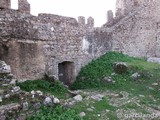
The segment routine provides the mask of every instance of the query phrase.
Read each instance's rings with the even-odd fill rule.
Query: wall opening
[[[75,67],[74,66],[74,62],[65,61],[63,62],[58,64],[58,74],[59,80],[65,84],[66,85],[70,85],[74,80],[74,75],[75,77],[74,72]]]
[[[18,0],[11,0],[11,8],[14,9],[18,10]]]

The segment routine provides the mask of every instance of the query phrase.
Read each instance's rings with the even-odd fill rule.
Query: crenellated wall
[[[10,9],[11,7],[11,0],[1,0],[0,3],[0,9]]]
[[[160,9],[160,1],[158,0],[139,0],[135,7],[132,10],[132,7],[128,7],[131,9],[127,9],[127,14],[119,14],[114,18],[110,21],[103,25],[101,29],[107,32],[112,30],[112,50],[122,52],[129,55],[133,56],[146,57],[160,57],[160,51],[159,47],[160,47],[159,34],[159,30],[160,14],[159,16],[158,12]],[[129,4],[131,0],[116,0],[125,4]],[[126,6],[121,6],[122,8],[120,9],[126,9]],[[136,0],[132,0],[132,2],[136,2]],[[119,7],[120,5],[116,7],[118,8]]]
[[[117,0],[117,12],[115,17],[113,17],[113,12],[108,10],[107,15],[107,21],[102,27],[96,28],[94,26],[94,20],[91,16],[87,19],[87,23],[83,16],[78,16],[78,21],[74,18],[50,14],[41,13],[37,17],[30,14],[30,6],[26,0],[19,0],[19,9],[15,10],[9,9],[8,2],[2,6],[0,6],[0,60],[6,61],[7,64],[11,65],[12,72],[16,75],[17,79],[36,79],[42,77],[46,73],[51,76],[53,75],[58,78],[61,74],[59,70],[63,71],[63,67],[67,65],[66,71],[71,71],[67,75],[73,71],[73,79],[74,79],[82,67],[92,60],[104,54],[108,51],[117,51],[122,52],[129,55],[143,57],[160,57],[160,14],[158,14],[160,10],[160,0]],[[74,66],[72,70],[68,66],[73,65]],[[68,78],[71,78],[70,74]]]
[[[18,79],[35,79],[41,77],[43,77],[45,73],[56,76],[58,78],[59,75],[58,70],[58,64],[66,61],[73,62],[75,67],[74,72],[74,78],[78,73],[83,66],[93,59],[103,54],[107,51],[110,50],[107,46],[107,44],[110,44],[110,41],[105,41],[106,44],[104,46],[104,40],[97,34],[103,34],[99,32],[99,28],[94,28],[94,20],[91,16],[87,19],[87,23],[85,25],[85,18],[81,16],[78,21],[74,18],[67,17],[50,14],[40,14],[36,17],[31,15],[27,12],[23,12],[19,10],[4,9],[0,11],[0,59],[6,61],[6,63],[10,64],[12,68],[12,72],[15,74]],[[98,37],[95,37],[95,34],[98,35]],[[104,36],[108,36],[106,33]]]

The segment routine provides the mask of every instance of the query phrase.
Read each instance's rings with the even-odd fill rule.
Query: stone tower
[[[11,1],[9,0],[0,0],[0,9],[10,9],[11,7]]]
[[[22,12],[29,13],[30,13],[30,5],[27,0],[18,0],[18,10]]]
[[[116,14],[118,15],[122,14],[120,15],[124,15],[127,14],[135,9],[140,6],[144,6],[150,2],[154,0],[117,0],[116,3]]]

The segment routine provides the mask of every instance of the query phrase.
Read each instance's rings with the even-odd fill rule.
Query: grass
[[[33,90],[39,90],[45,93],[49,93],[58,97],[59,98],[65,98],[66,95],[68,91],[67,92],[67,88],[64,87],[61,82],[57,80],[53,82],[51,82],[41,79],[43,80],[28,80],[22,83],[17,83],[18,87],[19,85],[21,89],[25,91],[29,92]]]
[[[86,100],[75,105],[72,109],[73,109],[78,112],[79,112],[79,113],[83,111],[84,112],[86,113],[86,117],[85,115],[84,120],[101,120],[105,119],[107,114],[106,113],[106,109],[109,110],[115,110],[116,108],[110,105],[109,106],[108,98],[106,97],[100,101],[96,101],[91,99],[87,100]],[[88,111],[87,108],[92,108],[93,111]],[[110,114],[111,116],[113,115],[111,114]]]
[[[38,111],[40,112],[35,112],[35,113],[34,115],[27,118],[27,120],[82,120],[76,111],[72,109],[67,108],[69,109],[67,109],[61,106],[56,106],[55,108],[51,107],[42,106],[40,110]]]
[[[108,90],[113,91],[117,93],[120,93],[120,91],[125,91],[130,94],[130,98],[136,97],[139,99],[139,103],[141,107],[137,106],[137,104],[133,103],[129,103],[119,107],[117,109],[134,109],[138,112],[147,113],[148,111],[144,108],[141,106],[146,106],[150,107],[150,105],[155,106],[160,106],[160,93],[159,95],[160,89],[160,65],[156,63],[147,63],[145,59],[132,57],[120,53],[114,52],[108,52],[108,53],[93,61],[81,69],[81,70],[75,81],[70,87],[72,89],[91,89],[97,91],[97,89],[103,91]],[[123,74],[119,74],[111,75],[114,71],[113,70],[113,63],[115,62],[125,62],[128,66],[128,72]],[[104,110],[99,110],[99,108],[103,109],[104,107],[105,106],[105,108],[110,108],[110,107],[103,105],[107,103],[105,101],[101,101],[102,103],[97,106],[96,107],[96,112],[92,114],[95,114],[90,116],[89,115],[85,117],[86,120],[93,117],[93,115],[96,119],[97,120],[101,120],[101,118],[97,118],[94,116],[98,111],[102,111]],[[111,76],[114,81],[116,81],[115,84],[108,83],[108,84],[104,83],[102,79],[106,76]],[[108,118],[117,120],[116,115],[115,113],[116,109],[113,109],[108,113]],[[141,75],[137,80],[133,80],[131,79],[131,75],[137,72]],[[86,110],[86,106],[82,108],[78,104],[77,107],[81,111]],[[158,85],[153,87],[152,83],[158,83]],[[140,97],[138,96],[142,95],[145,97]]]
[[[113,52],[109,52],[97,59],[93,61],[83,68],[81,70],[74,83],[70,86],[72,90],[73,89],[85,89],[96,88],[100,89],[105,88],[112,90],[119,90],[123,91],[124,90],[128,90],[132,92],[141,94],[141,92],[146,91],[148,95],[148,90],[149,91],[147,88],[150,84],[157,80],[160,76],[159,74],[157,74],[160,69],[160,65],[155,63],[149,63],[144,60],[145,59],[139,58],[129,57],[129,56],[119,53]],[[114,72],[113,69],[113,63],[118,61],[127,63],[128,67],[129,65],[128,72],[124,74],[116,74],[112,76],[110,75]],[[111,76],[114,81],[116,81],[116,83],[114,84],[106,84],[102,79],[106,76]],[[135,81],[131,79],[131,75],[136,72],[137,72],[141,74],[141,77],[136,81]],[[135,89],[135,91],[131,91],[133,89]]]
[[[74,83],[69,87],[74,90],[80,89],[84,89],[84,91],[91,93],[95,91],[101,94],[102,92],[109,91],[115,94],[119,94],[119,96],[115,97],[111,95],[109,96],[105,96],[101,101],[97,101],[92,99],[85,99],[81,102],[78,103],[71,108],[65,109],[59,106],[53,110],[50,108],[42,108],[40,112],[35,114],[34,118],[28,118],[37,120],[35,119],[41,120],[45,119],[50,120],[48,119],[54,118],[51,120],[57,119],[62,120],[64,119],[73,120],[72,117],[77,120],[80,118],[76,118],[75,115],[77,116],[77,113],[84,112],[87,114],[82,118],[85,120],[103,120],[108,118],[112,120],[118,120],[116,112],[118,110],[134,110],[139,113],[143,113],[145,114],[149,113],[147,108],[150,107],[156,109],[160,109],[160,65],[155,63],[148,63],[145,59],[141,58],[130,57],[121,53],[113,52],[109,52],[93,61],[81,69],[81,70]],[[60,98],[64,98],[65,94],[67,93],[67,89],[58,81],[53,82],[45,80],[34,80],[27,81],[23,83],[18,83],[22,90],[28,91],[35,90],[40,90],[45,93],[49,93],[54,95]],[[117,74],[111,75],[114,71],[113,70],[113,64],[116,62],[124,62],[128,65],[128,69],[127,73],[121,74]],[[117,99],[123,102],[125,102],[132,99],[132,98],[136,98],[136,101],[133,101],[120,106],[114,106],[110,100],[116,101]],[[109,75],[115,82],[115,84],[109,83],[104,83],[103,78]],[[131,74],[138,72],[141,76],[136,80],[131,80]],[[123,94],[121,94],[122,91],[127,92],[129,95],[125,100]],[[87,108],[93,108],[93,111],[88,111]],[[153,85],[153,83],[158,83],[158,85]],[[82,94],[83,98],[88,97],[83,95]],[[59,111],[58,113],[55,111]],[[108,110],[108,112],[105,111]]]

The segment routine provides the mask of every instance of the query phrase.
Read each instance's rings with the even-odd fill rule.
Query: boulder
[[[81,95],[76,95],[76,96],[72,98],[76,101],[82,101],[82,99],[83,99]]]
[[[39,102],[37,102],[33,104],[33,108],[35,109],[39,109],[41,107],[41,103]]]
[[[28,106],[28,102],[24,102],[23,104],[22,102],[22,107],[23,111],[24,111],[28,110],[29,104]]]
[[[128,65],[126,63],[122,62],[115,62],[113,65],[114,72],[120,74],[126,73],[128,69]]]
[[[38,96],[42,96],[43,94],[43,92],[38,90],[35,92]]]
[[[152,57],[151,57],[147,59],[147,62],[160,63],[160,58]]]
[[[97,95],[92,95],[91,98],[95,100],[100,101],[104,98],[104,95],[100,94],[95,94]]]
[[[16,93],[20,91],[20,87],[18,86],[14,86],[16,87],[13,87],[11,91],[14,93]]]
[[[87,108],[87,111],[95,111],[91,108]]]
[[[53,100],[54,103],[56,104],[60,103],[60,100],[59,99],[55,97]]]
[[[53,102],[51,97],[46,97],[43,103],[45,104],[43,105],[52,106]]]
[[[5,61],[0,61],[0,73],[11,73],[11,67],[4,62]]]
[[[152,83],[152,86],[158,86],[160,84],[156,83]]]
[[[106,83],[115,83],[115,81],[111,78],[113,77],[107,76],[103,78],[103,81]]]
[[[87,114],[84,112],[82,112],[79,114],[81,118],[82,117],[83,117]]]
[[[140,74],[136,72],[137,73],[132,74],[131,77],[133,80],[137,80],[141,75]]]

